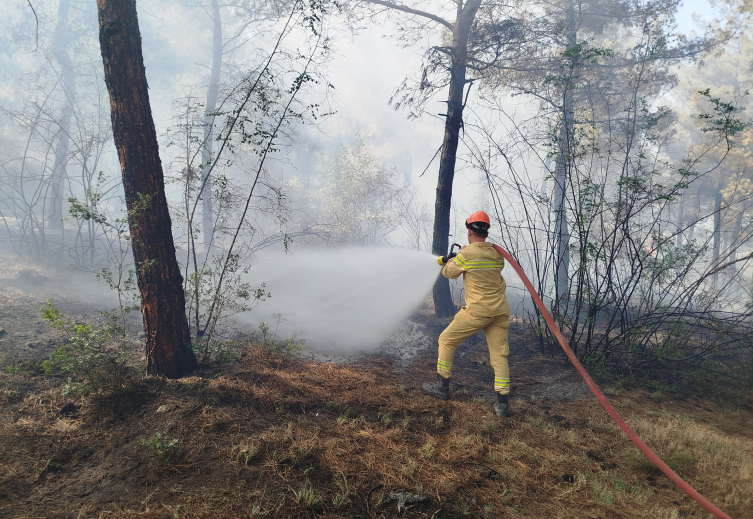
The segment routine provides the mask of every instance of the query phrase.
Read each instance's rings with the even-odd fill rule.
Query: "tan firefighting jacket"
[[[476,242],[463,247],[459,252],[456,257],[449,260],[442,270],[442,274],[448,279],[456,279],[462,274],[465,291],[466,310],[472,314],[481,317],[490,317],[509,313],[509,306],[506,299],[506,284],[501,272],[505,264],[503,257],[496,251],[491,243],[485,242]]]

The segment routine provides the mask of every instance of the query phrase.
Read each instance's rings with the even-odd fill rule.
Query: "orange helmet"
[[[483,211],[477,211],[470,216],[466,221],[466,227],[472,231],[482,236],[486,237],[488,234],[488,230],[491,226],[489,216]]]

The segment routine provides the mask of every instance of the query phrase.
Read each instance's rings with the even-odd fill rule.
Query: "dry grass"
[[[657,417],[641,417],[631,421],[636,431],[660,456],[686,459],[688,466],[681,468],[680,472],[683,476],[687,475],[697,490],[703,494],[716,496],[716,504],[724,509],[748,511],[748,516],[753,516],[753,442],[750,437],[734,437],[720,431],[712,425],[700,424],[686,417],[679,417],[666,413]]]
[[[629,461],[634,448],[593,400],[563,401],[543,409],[541,400],[512,398],[513,417],[501,419],[491,413],[490,403],[461,388],[447,404],[423,395],[411,375],[400,375],[383,362],[367,366],[343,366],[297,361],[281,366],[266,360],[257,348],[230,368],[176,381],[145,379],[121,394],[71,400],[43,379],[27,396],[0,403],[0,517],[212,518],[223,517],[399,517],[390,493],[404,489],[427,498],[400,517],[667,517],[703,516],[698,506],[688,501],[666,479]],[[735,436],[685,417],[661,414],[646,392],[613,395],[618,408],[630,411],[630,423],[661,456],[688,453],[693,459],[682,472],[693,485],[735,517],[753,517],[753,441],[750,436]],[[77,406],[74,415],[61,416],[59,410],[71,401]],[[24,375],[7,375],[3,382],[17,381]]]

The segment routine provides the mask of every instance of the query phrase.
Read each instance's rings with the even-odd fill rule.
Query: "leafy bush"
[[[170,463],[176,460],[179,456],[178,446],[180,442],[177,438],[170,438],[166,433],[156,432],[152,437],[139,439],[139,444],[149,448],[151,456],[158,459],[164,463]]]
[[[220,364],[225,363],[237,358],[239,355],[238,350],[242,347],[237,341],[233,340],[220,341],[212,339],[203,341],[194,341],[192,344],[193,349],[197,356],[204,362],[208,362],[212,361]]]
[[[305,349],[305,340],[300,340],[294,335],[284,340],[277,339],[277,334],[280,324],[285,321],[280,313],[273,314],[275,321],[274,330],[270,332],[271,327],[268,323],[262,322],[259,325],[262,343],[267,353],[271,357],[276,358],[283,362],[285,362],[292,358],[300,356]]]
[[[43,319],[66,335],[65,344],[50,354],[50,358],[44,361],[40,367],[45,374],[60,372],[72,374],[62,392],[67,395],[77,392],[84,394],[96,391],[104,387],[115,389],[122,387],[127,377],[127,363],[130,357],[130,353],[124,340],[118,345],[115,338],[119,329],[116,318],[104,326],[96,328],[91,325],[67,322],[55,304],[48,299],[44,306],[40,309]],[[73,384],[73,377],[84,380],[84,384]]]
[[[194,349],[199,359],[205,363],[213,359],[222,363],[235,357],[234,352],[230,358],[226,355],[234,350],[232,343],[215,340],[218,324],[221,320],[236,314],[250,311],[270,296],[264,284],[256,288],[243,281],[243,276],[248,273],[248,266],[242,268],[239,254],[234,254],[227,257],[214,257],[211,265],[188,275],[186,281],[187,320],[196,327],[197,334]]]

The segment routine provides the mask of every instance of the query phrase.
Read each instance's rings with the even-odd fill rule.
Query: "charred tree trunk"
[[[191,347],[190,334],[186,317],[182,278],[176,258],[156,134],[151,111],[142,53],[135,0],[97,0],[101,49],[104,65],[105,79],[110,98],[113,135],[121,166],[133,252],[142,304],[142,312],[146,333],[147,373],[177,378],[193,370],[198,366]]]
[[[51,195],[48,199],[47,212],[47,224],[51,229],[61,233],[61,244],[63,239],[63,220],[64,180],[66,172],[66,166],[69,159],[70,125],[73,109],[73,98],[75,94],[75,75],[71,60],[66,49],[67,39],[68,14],[70,6],[70,0],[61,0],[58,9],[58,19],[53,40],[53,51],[60,65],[63,78],[64,99],[58,122],[59,126],[53,171],[50,180]]]
[[[464,7],[462,2],[458,2],[458,11],[453,33],[452,57],[445,129],[441,155],[436,193],[432,251],[436,255],[443,255],[447,253],[449,238],[451,202],[459,135],[463,125],[463,98],[466,82],[466,62],[468,41],[472,25],[482,0],[469,0]],[[448,278],[439,275],[433,289],[433,296],[436,315],[442,317],[451,316],[456,310],[451,296]]]
[[[202,171],[206,172],[202,181],[203,188],[200,194],[202,201],[203,242],[206,250],[210,249],[214,241],[214,227],[212,189],[212,171],[214,131],[214,123],[215,117],[212,115],[216,110],[223,55],[223,44],[221,15],[218,0],[211,0],[213,27],[213,50],[211,71],[205,111],[204,123],[205,127],[204,142],[202,150]]]

